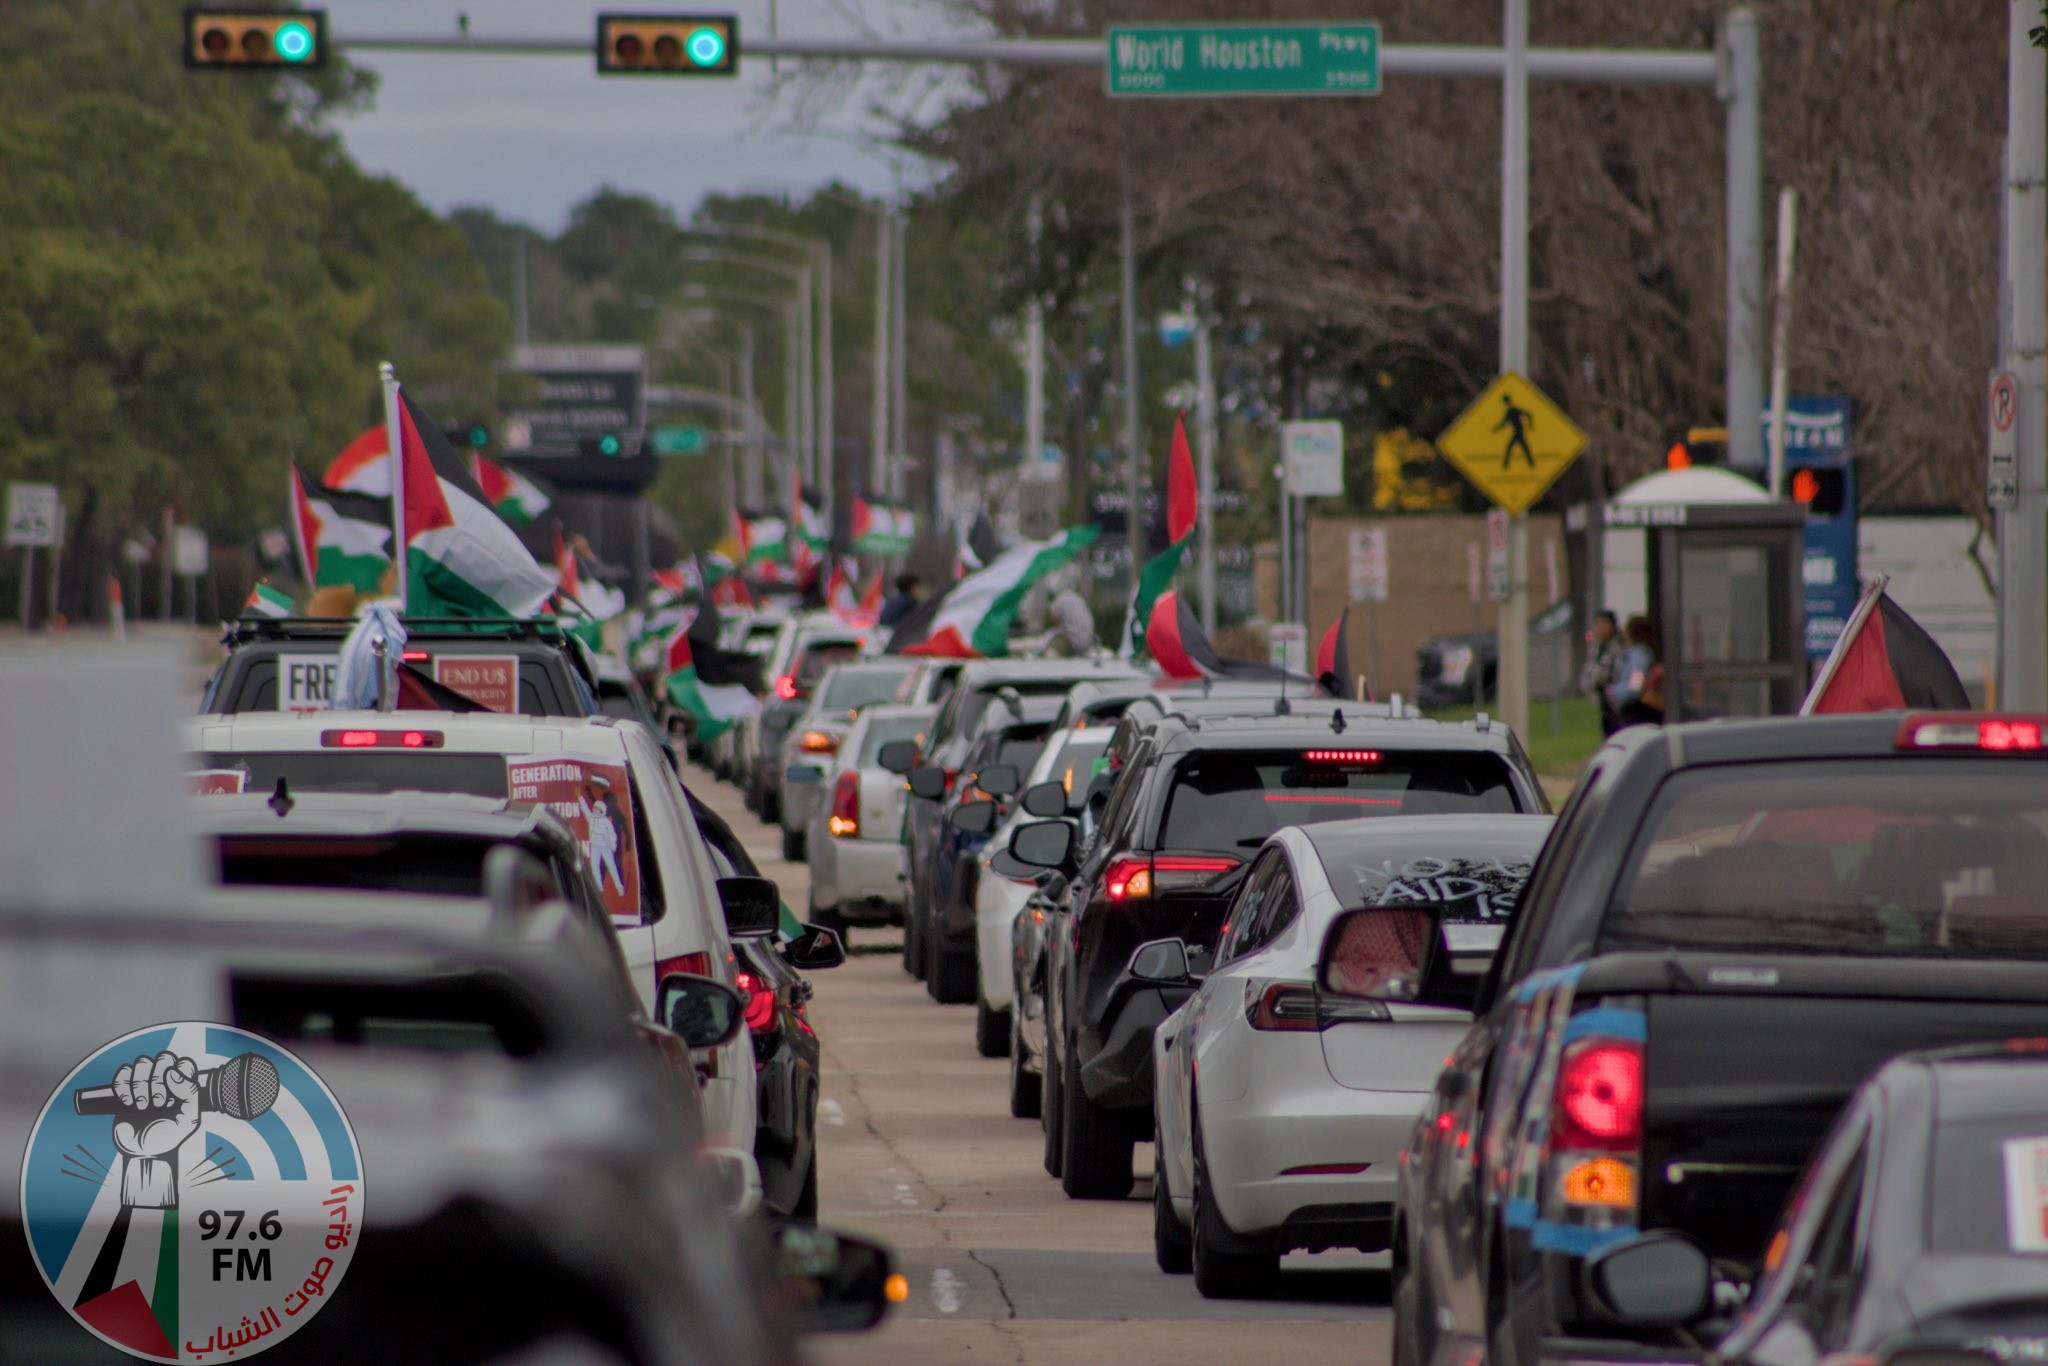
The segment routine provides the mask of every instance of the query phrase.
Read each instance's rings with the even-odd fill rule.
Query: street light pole
[[[1129,557],[1129,599],[1135,601],[1143,556],[1142,453],[1139,429],[1139,414],[1134,217],[1127,157],[1122,170],[1120,193],[1120,253],[1125,425],[1127,473],[1126,545]]]
[[[893,308],[892,342],[893,374],[891,411],[894,454],[900,457],[906,456],[909,448],[907,390],[907,220],[904,215],[892,212],[892,268],[890,273]],[[895,498],[903,497],[907,474],[899,457],[892,486]]]
[[[1502,292],[1498,366],[1502,373],[1526,374],[1528,362],[1528,0],[1505,0],[1501,270]],[[1517,736],[1527,735],[1529,675],[1527,591],[1528,543],[1526,514],[1510,518],[1508,545],[1508,594],[1498,619],[1498,704],[1507,727]]]
[[[891,365],[889,316],[891,304],[890,268],[892,259],[891,230],[892,216],[886,208],[877,215],[876,230],[877,249],[876,256],[875,324],[873,348],[873,395],[871,404],[869,488],[876,497],[890,496],[888,402]]]
[[[1217,628],[1216,573],[1214,529],[1215,463],[1217,440],[1217,402],[1214,378],[1210,320],[1203,291],[1197,288],[1190,293],[1197,389],[1196,461],[1198,493],[1198,576],[1201,595],[1201,620],[1205,632],[1213,636]]]
[[[2005,306],[2010,311],[2001,364],[2016,375],[2018,392],[2013,434],[2017,452],[2015,507],[2002,516],[1999,541],[2000,669],[1997,702],[2002,710],[2048,710],[2048,602],[2042,589],[2048,578],[2048,392],[2043,356],[2048,353],[2048,296],[2044,296],[2043,258],[2048,252],[2048,119],[2044,119],[2048,66],[2030,36],[2040,12],[2032,0],[2011,0],[2009,20],[2008,120],[2005,199]]]

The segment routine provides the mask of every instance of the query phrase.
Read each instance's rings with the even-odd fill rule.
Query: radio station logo
[[[361,1233],[364,1190],[359,1148],[339,1104],[318,1077],[294,1056],[254,1033],[213,1023],[185,1022],[141,1030],[114,1041],[78,1065],[48,1100],[31,1134],[21,1176],[21,1206],[32,1257],[50,1290],[81,1325],[103,1341],[145,1360],[189,1362],[240,1360],[276,1344],[306,1324],[336,1291]]]

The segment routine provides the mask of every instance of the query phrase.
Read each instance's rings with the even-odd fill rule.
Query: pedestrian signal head
[[[738,19],[731,14],[602,14],[598,15],[597,56],[599,74],[696,75],[733,75],[737,73]]]
[[[186,9],[184,55],[187,66],[280,69],[311,69],[326,65],[326,14],[324,10],[273,11],[194,7]]]

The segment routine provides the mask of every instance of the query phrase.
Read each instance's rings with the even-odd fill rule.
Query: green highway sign
[[[1114,26],[1107,30],[1106,92],[1111,96],[1136,97],[1287,96],[1375,95],[1380,92],[1380,31],[1378,23],[1242,23]]]
[[[709,438],[705,430],[698,427],[680,426],[657,427],[649,434],[653,452],[658,455],[687,455],[700,453],[707,448]]]

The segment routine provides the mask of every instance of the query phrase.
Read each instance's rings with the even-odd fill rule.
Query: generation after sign
[[[1227,23],[1223,24],[1113,26],[1107,30],[1106,90],[1110,96],[1148,97],[1377,95],[1380,89],[1380,29],[1376,23]]]

